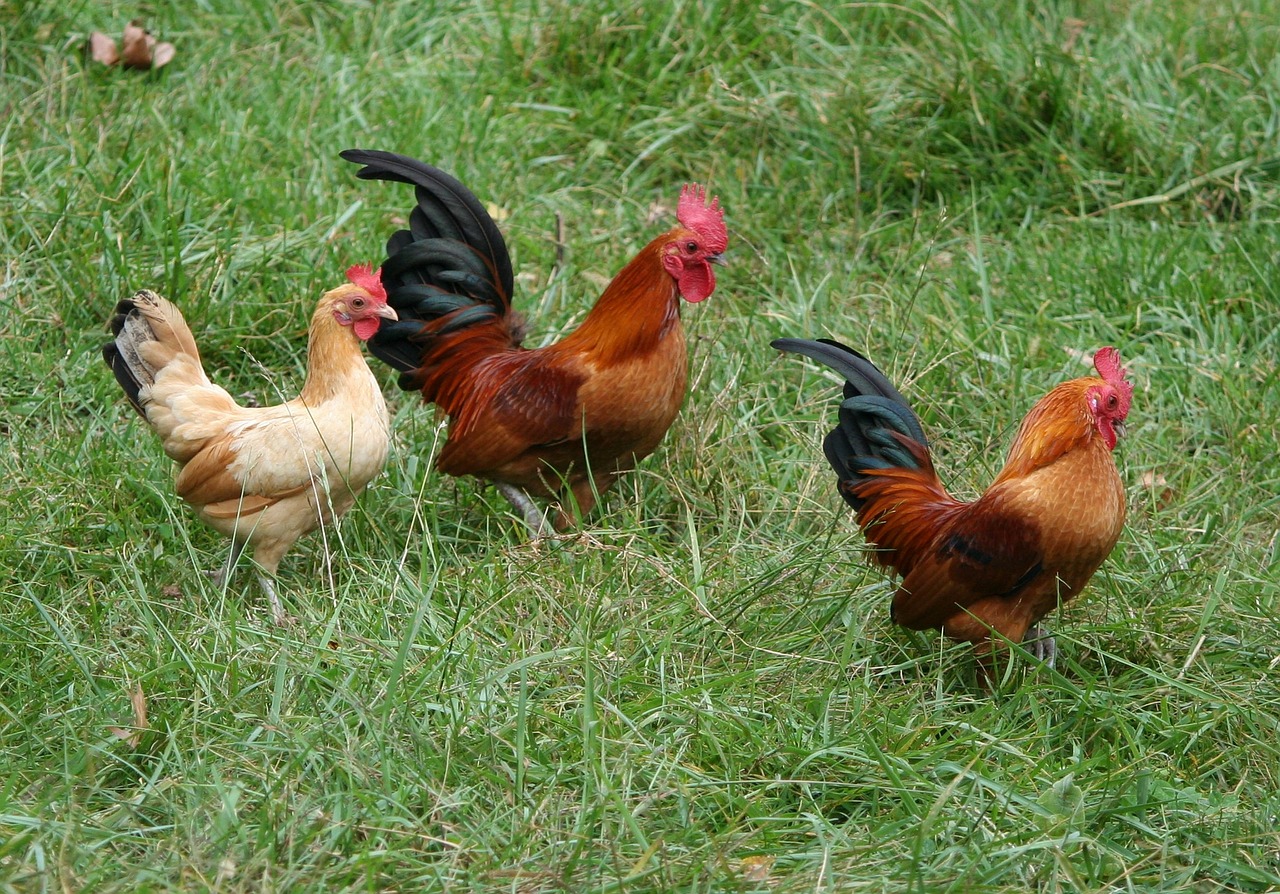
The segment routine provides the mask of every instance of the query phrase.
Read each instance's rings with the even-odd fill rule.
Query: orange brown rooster
[[[272,407],[243,407],[206,376],[193,335],[180,311],[164,298],[146,289],[119,303],[110,325],[114,338],[102,352],[131,405],[161,437],[165,452],[178,463],[176,491],[211,527],[233,540],[226,567],[216,576],[220,584],[230,574],[245,546],[252,546],[261,584],[269,598],[277,624],[287,619],[272,581],[281,559],[298,538],[345,513],[371,479],[384,468],[389,448],[389,418],[381,390],[361,351],[360,343],[373,335],[384,320],[396,320],[377,275],[368,266],[349,269],[349,282],[326,293],[319,301],[310,323],[307,375],[299,397]]]
[[[852,508],[877,561],[903,576],[892,603],[892,619],[911,629],[940,628],[949,638],[976,643],[986,679],[993,632],[999,642],[1027,643],[1035,655],[1053,664],[1053,640],[1035,626],[1049,611],[1078,594],[1118,542],[1125,516],[1124,490],[1112,453],[1123,430],[1133,391],[1115,348],[1101,348],[1093,359],[1098,376],[1073,379],[1057,386],[1034,406],[1022,422],[1002,472],[976,502],[957,501],[944,488],[935,471],[923,428],[904,397],[866,357],[836,341],[779,339],[771,344],[779,350],[805,355],[832,368],[846,379],[838,426],[824,440],[825,455],[838,476],[840,493]]]
[[[347,149],[341,157],[362,166],[357,177],[414,185],[416,200],[407,228],[391,235],[380,274],[401,321],[383,327],[370,343],[371,353],[400,371],[399,386],[440,407],[449,417],[448,439],[435,463],[442,473],[490,480],[522,516],[536,538],[548,531],[547,519],[531,498],[551,498],[561,502],[554,526],[562,531],[593,508],[599,494],[658,446],[685,400],[688,359],[679,301],[700,302],[713,293],[716,283],[713,267],[729,242],[720,207],[699,186],[685,186],[677,207],[678,225],[652,241],[613,279],[579,327],[559,342],[535,349],[522,347],[523,319],[512,311],[513,269],[502,234],[477,198],[455,178],[428,164],[388,152]]]

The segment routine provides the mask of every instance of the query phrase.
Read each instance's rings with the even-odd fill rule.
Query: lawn
[[[611,8],[557,0],[0,3],[0,386],[0,891],[1266,891],[1280,889],[1280,94],[1280,20],[1272,0],[828,4],[670,0]],[[691,346],[689,399],[662,447],[608,493],[579,536],[533,546],[494,489],[434,472],[442,424],[379,363],[395,427],[392,462],[339,527],[303,540],[281,567],[280,591],[297,624],[277,628],[250,573],[221,588],[204,575],[227,549],[172,493],[172,467],[99,358],[113,304],[141,286],[164,292],[188,314],[211,376],[238,395],[274,403],[300,387],[309,313],[351,263],[381,261],[384,240],[408,208],[408,189],[361,182],[337,153],[349,146],[398,150],[449,169],[493,208],[510,243],[534,345],[572,329],[616,270],[664,228],[682,182],[708,182],[726,210],[732,246],[715,296],[683,311]],[[834,336],[870,354],[916,403],[948,486],[972,498],[994,477],[1022,414],[1100,345],[1117,345],[1138,387],[1118,460],[1130,511],[1120,543],[1081,597],[1047,620],[1059,638],[1056,669],[1018,659],[990,695],[976,686],[971,649],[893,626],[887,613],[894,582],[872,566],[820,452],[839,384],[810,363],[769,349],[775,336]],[[139,14],[176,57],[158,72],[104,69],[81,54],[89,31],[116,32]]]

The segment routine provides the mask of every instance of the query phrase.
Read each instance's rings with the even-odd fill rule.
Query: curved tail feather
[[[503,235],[481,202],[454,177],[430,165],[402,155],[376,150],[349,149],[339,153],[343,159],[363,166],[355,175],[360,178],[413,184],[417,203],[410,214],[408,228],[394,232],[387,242],[387,258],[382,265],[381,276],[388,293],[388,303],[397,310],[399,322],[384,323],[368,345],[374,355],[402,373],[398,384],[405,390],[419,390],[424,380],[424,372],[451,340],[445,337],[482,325],[494,324],[494,349],[518,345],[522,328],[511,312],[510,302],[514,284],[512,265]]]
[[[935,473],[922,425],[899,392],[865,356],[837,342],[826,340],[777,339],[771,345],[782,351],[801,354],[823,363],[847,378],[837,424],[824,440],[824,453],[839,479],[839,493],[854,510],[868,541],[876,546],[875,560],[906,575],[925,552],[939,524],[964,506],[948,494]]]
[[[872,476],[866,472],[889,469],[923,469],[928,464],[928,443],[919,419],[910,408],[905,398],[868,358],[853,349],[834,341],[781,338],[772,342],[771,347],[786,352],[800,354],[823,363],[845,377],[844,399],[839,411],[838,424],[824,439],[824,453],[841,482],[840,490],[846,501],[858,512],[863,508],[865,498],[855,493],[861,483]]]
[[[198,348],[190,329],[180,311],[173,304],[152,291],[140,290],[135,295],[118,303],[109,324],[113,337],[102,349],[104,360],[111,369],[134,409],[146,419],[147,396],[142,392],[153,385],[160,370],[179,356],[187,357],[203,375]]]

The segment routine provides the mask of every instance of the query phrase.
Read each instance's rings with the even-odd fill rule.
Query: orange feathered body
[[[567,484],[583,513],[594,504],[594,492],[602,491],[623,471],[654,450],[674,420],[685,398],[687,354],[675,285],[660,263],[658,239],[643,250],[612,282],[580,326],[562,341],[537,349],[523,349],[504,336],[502,319],[438,337],[423,358],[423,397],[443,408],[450,418],[449,438],[436,463],[449,475],[469,475],[514,484],[532,495],[553,497]]]
[[[714,264],[727,246],[727,233],[717,201],[696,185],[685,186],[677,206],[677,226],[650,242],[611,282],[579,327],[559,342],[537,349],[522,348],[523,324],[512,312],[513,270],[504,239],[482,203],[450,174],[405,156],[373,150],[347,150],[342,157],[364,166],[357,177],[413,184],[417,201],[406,228],[391,235],[382,273],[401,322],[383,328],[370,344],[373,354],[401,371],[400,388],[417,391],[449,415],[448,440],[437,459],[438,470],[453,476],[469,475],[494,482],[539,535],[545,520],[529,497],[562,498],[556,528],[569,526],[573,509],[584,515],[615,478],[657,447],[683,404],[687,380],[687,348],[680,320],[680,300],[702,301],[715,290]]]
[[[955,500],[944,489],[927,457],[921,469],[896,468],[872,472],[851,489],[864,502],[857,516],[878,562],[897,571],[904,578],[892,602],[894,620],[913,629],[941,628],[949,637],[970,642],[984,642],[993,630],[1016,644],[1044,616],[1079,592],[1116,545],[1125,519],[1124,489],[1111,452],[1085,411],[1085,391],[1102,380],[1078,379],[1062,384],[1039,402],[1023,421],[1000,476],[978,500],[968,503]]]
[[[1125,516],[1124,490],[1112,453],[1129,409],[1132,391],[1114,347],[1100,349],[1093,360],[1100,376],[1074,379],[1052,389],[1023,419],[1000,475],[977,501],[963,503],[949,494],[936,473],[921,424],[901,394],[867,358],[837,341],[778,339],[773,346],[819,360],[847,378],[838,424],[825,438],[824,450],[877,562],[903,576],[891,609],[896,622],[914,629],[940,628],[947,636],[989,648],[993,634],[1017,644],[1049,611],[1078,594],[1118,542]]]

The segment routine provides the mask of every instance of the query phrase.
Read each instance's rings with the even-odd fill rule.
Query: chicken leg
[[[531,531],[534,541],[540,539],[551,531],[551,526],[545,515],[535,504],[525,491],[514,485],[503,482],[495,482],[495,486],[499,493],[510,502],[513,507],[522,515],[524,521]]]

